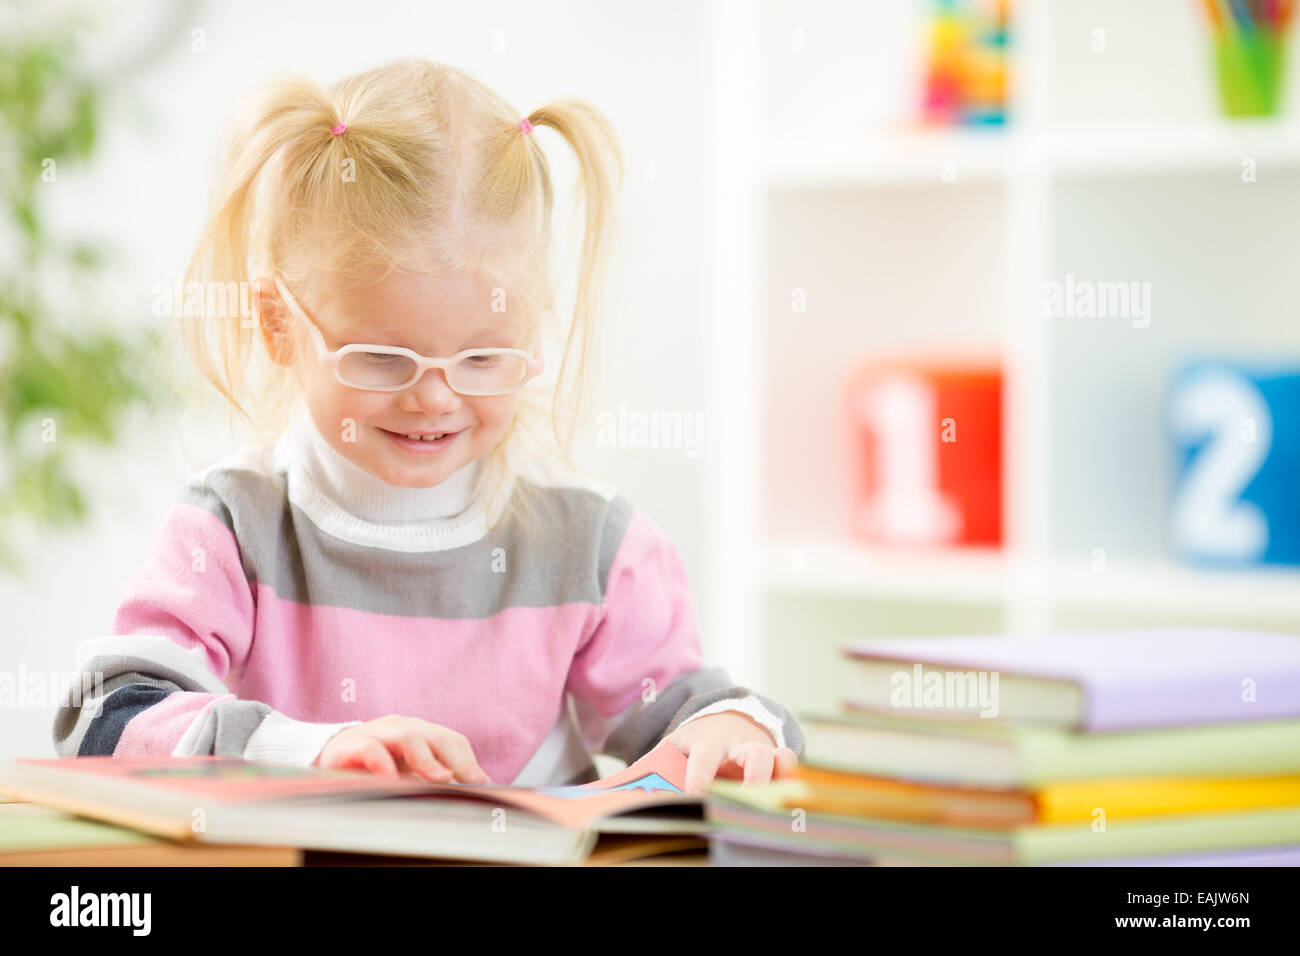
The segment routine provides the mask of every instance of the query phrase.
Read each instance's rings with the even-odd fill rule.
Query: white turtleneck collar
[[[481,537],[486,528],[481,496],[482,460],[470,462],[433,487],[421,488],[390,485],[344,456],[320,432],[303,402],[294,409],[288,428],[278,445],[287,460],[290,500],[304,509],[322,530],[354,543],[412,551],[436,550],[468,543]]]

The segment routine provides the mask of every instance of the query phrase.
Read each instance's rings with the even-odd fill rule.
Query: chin
[[[435,482],[427,481],[416,481],[407,481],[391,482],[389,483],[399,487],[412,488],[426,488],[433,487],[441,483],[441,480]]]
[[[390,468],[387,474],[379,476],[389,484],[400,487],[419,488],[432,487],[441,483],[454,469],[429,464],[422,467],[417,465],[413,466]]]
[[[441,459],[424,463],[399,461],[395,462],[390,458],[382,463],[382,473],[376,472],[380,478],[389,484],[400,487],[417,488],[433,487],[439,484],[463,464],[449,459]]]

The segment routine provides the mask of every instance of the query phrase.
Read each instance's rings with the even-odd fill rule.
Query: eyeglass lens
[[[522,356],[509,353],[467,355],[447,370],[447,382],[453,390],[467,394],[480,394],[509,391],[521,383],[527,372],[527,362]],[[339,364],[339,374],[348,384],[363,388],[393,388],[411,383],[417,371],[417,364],[410,356],[387,353],[355,351],[344,354]]]

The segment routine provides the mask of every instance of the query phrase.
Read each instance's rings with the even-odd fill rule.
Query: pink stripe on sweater
[[[219,701],[235,699],[234,695],[176,691],[136,715],[124,727],[112,756],[119,757],[169,757],[194,720],[205,714]]]
[[[601,624],[580,649],[571,669],[570,686],[576,695],[594,703],[605,718],[620,713],[639,697],[665,689],[678,675],[702,667],[703,658],[690,585],[678,552],[667,534],[641,512],[634,512],[609,572],[605,595],[605,614]]]
[[[590,605],[574,604],[553,608],[511,608],[483,620],[427,619],[385,615],[335,607],[309,606],[278,598],[268,586],[259,587],[258,634],[238,691],[241,698],[261,700],[288,717],[311,722],[367,721],[391,714],[418,717],[465,734],[482,768],[497,782],[514,779],[558,718],[563,700],[564,684],[574,647],[595,613]]]
[[[125,583],[126,598],[118,608],[110,629],[111,634],[147,633],[165,635],[186,649],[202,644],[212,673],[224,681],[232,663],[246,655],[252,642],[254,622],[253,596],[241,564],[239,546],[233,534],[217,516],[199,507],[176,502],[170,509],[154,540],[148,561]]]
[[[604,717],[616,716],[648,691],[661,691],[682,673],[701,667],[702,657],[689,584],[672,540],[643,514],[634,512],[609,572],[603,607],[581,602],[551,607],[509,607],[482,619],[412,618],[283,600],[265,583],[251,594],[235,537],[216,516],[200,508],[178,503],[169,511],[149,561],[127,584],[127,596],[113,621],[113,634],[150,633],[165,635],[184,648],[203,647],[211,671],[242,699],[262,701],[289,718],[316,723],[374,719],[389,714],[415,716],[466,735],[482,768],[497,782],[514,780],[560,716],[566,690],[591,703]],[[125,729],[116,753],[169,753],[202,709],[221,697],[186,692],[173,695],[133,719]]]
[[[605,717],[620,713],[650,686],[662,690],[680,673],[698,668],[702,659],[685,573],[668,539],[643,517],[633,518],[610,572],[603,620],[599,608],[588,604],[508,608],[484,619],[421,619],[283,601],[267,585],[259,585],[256,637],[238,691],[240,698],[262,700],[289,717],[312,722],[366,721],[390,714],[418,717],[465,734],[481,766],[496,782],[515,779],[560,715],[566,688],[594,703]]]

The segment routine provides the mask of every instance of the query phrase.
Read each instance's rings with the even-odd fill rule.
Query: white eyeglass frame
[[[499,347],[466,349],[448,358],[429,357],[403,347],[360,344],[350,344],[330,351],[318,326],[305,312],[277,275],[274,280],[279,293],[294,314],[305,323],[311,335],[320,363],[331,369],[336,379],[348,387],[369,391],[400,391],[409,388],[420,380],[428,368],[442,369],[447,386],[458,394],[473,397],[502,395],[516,391],[543,371],[543,355],[535,356],[525,350]],[[451,368],[467,356],[483,354],[516,354],[527,360],[527,368],[523,380],[506,390],[482,392],[465,392],[453,387],[447,374]],[[413,359],[417,366],[412,378],[403,384],[394,386],[362,386],[345,380],[340,374],[340,364],[343,357],[350,352],[364,352],[403,355]]]

